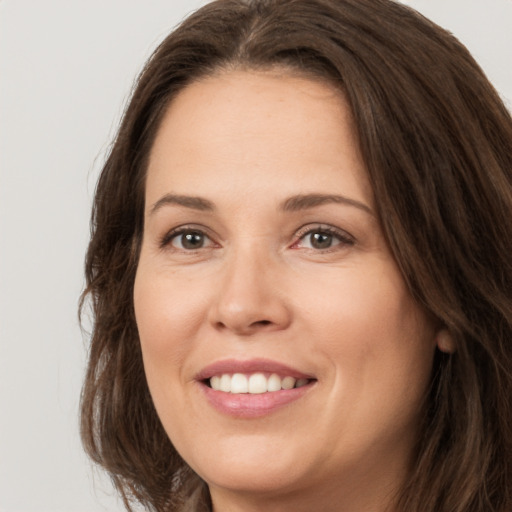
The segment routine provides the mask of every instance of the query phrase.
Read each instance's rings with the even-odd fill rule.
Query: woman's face
[[[134,302],[147,380],[158,414],[174,446],[195,471],[209,484],[215,505],[243,495],[246,499],[298,499],[307,510],[318,509],[319,500],[362,500],[354,510],[379,510],[383,500],[400,482],[410,462],[420,411],[429,382],[435,345],[433,326],[411,297],[385,241],[375,211],[372,192],[358,148],[350,113],[342,94],[326,84],[284,73],[240,72],[222,73],[187,86],[172,102],[162,122],[150,156],[146,187],[145,231],[135,285]],[[307,508],[308,498],[314,495],[313,508]]]

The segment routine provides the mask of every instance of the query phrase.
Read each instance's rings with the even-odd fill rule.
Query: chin
[[[304,457],[300,454],[287,454],[285,449],[275,449],[270,443],[259,445],[255,441],[246,442],[246,447],[240,445],[208,456],[203,452],[199,458],[200,464],[192,464],[192,467],[208,485],[240,492],[267,494],[281,493],[293,490],[296,486],[300,488],[307,479],[307,470],[303,466]]]
[[[236,466],[229,468],[217,468],[200,475],[210,487],[222,488],[228,490],[239,493],[253,493],[262,496],[266,495],[270,496],[278,494],[286,494],[293,491],[294,488],[301,489],[303,480],[295,470],[292,474],[289,467],[285,468],[274,468],[269,464],[257,466],[254,464],[240,464],[240,466]]]

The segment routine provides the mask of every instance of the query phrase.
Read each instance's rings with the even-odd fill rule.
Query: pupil
[[[323,249],[328,248],[331,246],[332,242],[332,235],[324,233],[314,233],[312,236],[312,245],[314,248]]]
[[[182,244],[184,248],[189,249],[196,249],[202,247],[204,241],[202,234],[194,232],[192,233],[188,233],[183,235],[182,240]]]

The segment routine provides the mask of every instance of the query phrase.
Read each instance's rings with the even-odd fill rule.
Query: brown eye
[[[195,250],[203,248],[209,240],[207,236],[203,233],[198,231],[186,231],[177,234],[172,238],[171,244],[173,247],[184,250]]]
[[[333,235],[326,233],[321,232],[317,232],[309,235],[311,247],[317,249],[325,249],[330,248],[333,244]]]
[[[298,243],[294,244],[294,248],[303,248],[312,250],[323,251],[335,248],[341,248],[354,245],[355,241],[353,237],[343,230],[335,229],[331,227],[321,227],[320,226],[309,230],[301,235]]]

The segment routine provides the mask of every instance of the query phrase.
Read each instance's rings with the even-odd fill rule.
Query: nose
[[[211,323],[215,329],[227,331],[243,336],[251,335],[260,332],[271,332],[286,329],[291,321],[291,312],[282,283],[282,272],[279,268],[279,264],[270,257],[263,254],[261,250],[256,250],[252,247],[234,251],[231,257],[226,259],[224,266],[219,276],[218,287],[215,292],[209,314]]]

